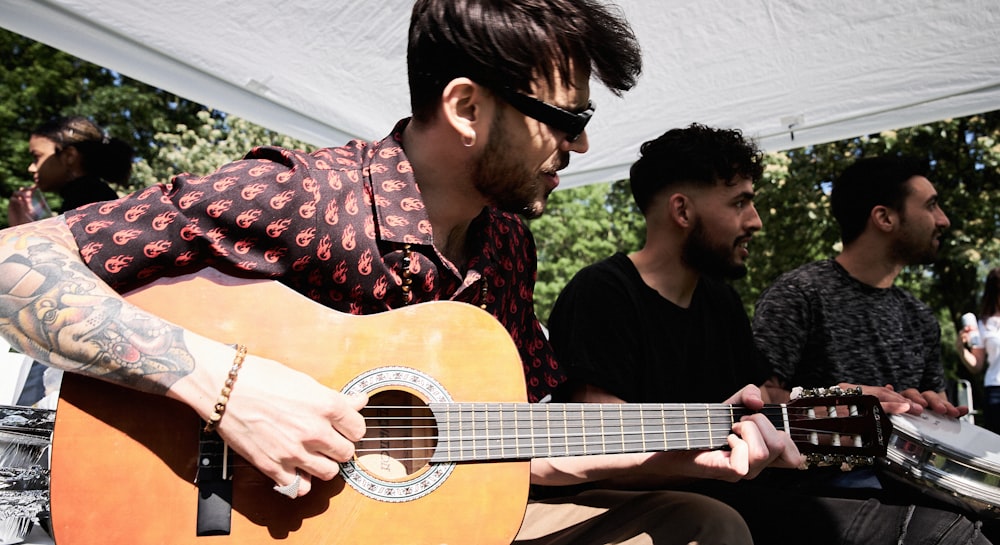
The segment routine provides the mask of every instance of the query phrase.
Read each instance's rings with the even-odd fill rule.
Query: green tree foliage
[[[130,79],[14,33],[0,29],[0,122],[5,134],[0,141],[0,205],[6,210],[6,200],[14,189],[32,183],[27,168],[31,161],[27,151],[30,132],[39,125],[57,116],[81,115],[91,118],[111,135],[125,140],[135,149],[139,159],[154,164],[157,152],[153,140],[156,133],[173,130],[179,124],[187,124],[197,121],[196,115],[204,107],[155,88]]]
[[[582,267],[611,255],[616,251],[631,251],[640,248],[645,234],[641,215],[633,204],[627,182],[595,184],[554,192],[551,196],[544,216],[529,222],[538,244],[539,267],[535,291],[536,313],[545,322],[561,289],[573,274]]]
[[[4,127],[4,135],[0,140],[0,226],[5,226],[7,202],[13,190],[32,184],[27,168],[31,161],[27,148],[30,132],[43,123],[57,116],[80,115],[91,118],[111,135],[128,142],[137,153],[130,184],[117,188],[123,194],[169,178],[180,172],[206,173],[229,161],[239,158],[254,146],[271,144],[308,150],[307,145],[254,124],[125,77],[14,33],[0,28],[0,126]],[[51,202],[59,197],[48,195]]]
[[[209,110],[203,110],[197,113],[194,125],[176,125],[171,132],[158,132],[153,138],[156,154],[151,167],[138,168],[136,175],[143,180],[142,186],[167,180],[170,176],[180,173],[207,174],[227,163],[240,158],[255,146],[268,145],[310,151],[315,148],[306,143],[267,129],[240,118],[225,115]]]

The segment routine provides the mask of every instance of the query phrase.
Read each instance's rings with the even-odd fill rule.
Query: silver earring
[[[467,135],[463,135],[462,140],[462,144],[466,147],[471,147],[475,144],[476,136],[475,132],[472,132],[471,136]]]

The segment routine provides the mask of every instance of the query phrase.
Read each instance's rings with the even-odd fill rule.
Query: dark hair
[[[832,214],[840,226],[842,243],[848,244],[857,239],[864,230],[872,210],[875,206],[885,206],[901,212],[910,190],[906,182],[914,176],[927,176],[928,168],[926,163],[915,158],[899,156],[883,156],[879,157],[861,159],[845,169],[838,179],[834,181],[830,197]]]
[[[747,177],[756,182],[763,174],[763,154],[752,140],[746,140],[739,129],[717,129],[695,123],[685,128],[671,129],[656,139],[643,143],[640,148],[640,158],[630,168],[630,185],[633,197],[640,210],[645,214],[655,196],[664,189],[682,183],[692,183],[705,186],[714,185],[720,181],[728,183],[737,175]]]
[[[69,147],[77,148],[81,156],[81,165],[85,173],[96,175],[109,182],[120,184],[126,183],[130,177],[134,153],[131,147],[125,142],[116,138],[109,138],[100,127],[87,118],[79,116],[71,116],[52,119],[35,129],[31,134],[49,139],[55,143],[57,152]]]
[[[993,268],[986,276],[980,314],[981,319],[985,320],[989,317],[1000,314],[1000,268]]]
[[[426,121],[432,118],[444,87],[454,78],[467,77],[491,89],[507,86],[519,91],[530,91],[531,82],[540,76],[551,86],[557,73],[564,82],[572,81],[571,65],[589,70],[613,92],[619,94],[633,87],[641,70],[640,48],[631,28],[620,12],[593,0],[416,0],[410,23],[407,59],[412,112],[416,120]]]

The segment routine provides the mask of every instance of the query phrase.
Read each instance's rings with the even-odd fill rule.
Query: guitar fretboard
[[[732,424],[749,412],[742,407],[723,404],[622,404],[562,403],[542,404],[514,403],[433,403],[428,406],[436,419],[438,445],[431,462],[519,460],[544,457],[703,449],[714,449],[726,446]],[[770,406],[763,411],[778,429],[788,430],[787,410],[784,405]]]

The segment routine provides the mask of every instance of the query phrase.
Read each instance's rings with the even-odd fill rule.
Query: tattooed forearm
[[[80,372],[146,391],[162,393],[194,368],[194,359],[185,344],[181,329],[126,304],[95,277],[74,254],[45,238],[31,237],[17,243],[23,250],[0,261],[0,331],[21,352],[64,369]]]

